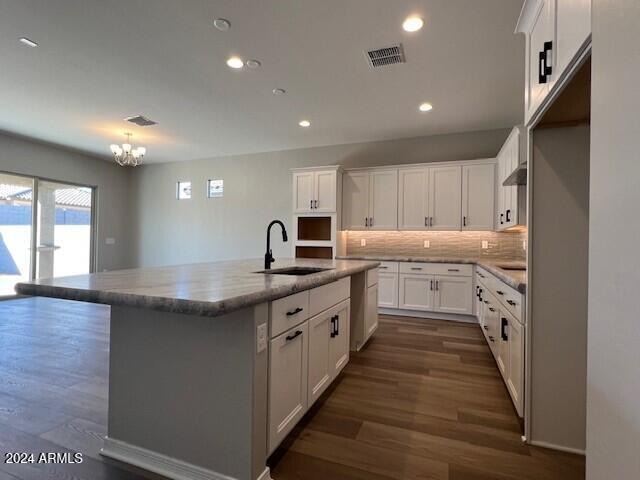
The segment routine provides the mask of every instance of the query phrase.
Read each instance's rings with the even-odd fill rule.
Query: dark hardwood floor
[[[344,373],[270,459],[273,479],[341,479],[376,480],[401,479],[496,480],[518,479],[569,480],[584,478],[584,458],[523,445],[520,441],[520,426],[498,372],[478,326],[437,321],[382,316],[378,333],[364,351],[353,355]],[[109,321],[109,307],[39,297],[0,302],[0,452],[40,452],[82,452],[85,460],[80,464],[0,465],[0,480],[80,479],[84,480],[160,478],[103,458],[98,453],[106,430]]]

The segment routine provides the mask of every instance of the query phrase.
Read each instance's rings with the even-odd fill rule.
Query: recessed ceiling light
[[[419,107],[419,110],[422,112],[427,112],[433,109],[433,107],[430,103],[424,102],[426,103],[422,103]]]
[[[215,18],[213,22],[215,28],[216,28],[221,31],[225,31],[229,30],[231,25],[229,21],[223,18]]]
[[[226,62],[228,66],[235,69],[239,69],[243,67],[244,63],[242,59],[236,56],[232,56]]]
[[[299,126],[305,128],[310,127],[311,123],[311,122],[307,120],[303,120],[299,122]]]
[[[19,39],[20,42],[30,47],[37,47],[38,45],[39,44],[25,37],[23,37]]]
[[[272,93],[275,95],[282,95],[286,93],[286,91],[284,89],[280,88],[276,88],[272,90]]]
[[[246,61],[246,65],[248,68],[255,69],[259,68],[261,66],[261,62],[257,60],[253,59],[251,59]]]
[[[424,23],[423,19],[418,16],[410,16],[405,19],[402,25],[403,29],[408,32],[414,32],[418,31],[423,27]]]

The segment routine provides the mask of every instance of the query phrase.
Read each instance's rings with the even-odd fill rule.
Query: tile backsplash
[[[523,245],[527,237],[526,232],[493,232],[485,231],[461,232],[391,231],[348,231],[347,236],[347,255],[431,256],[436,257],[447,256],[463,258],[493,258],[507,260],[522,261],[526,260],[526,252]],[[429,241],[429,248],[424,247],[425,240]],[[487,249],[482,248],[483,241],[487,242]],[[364,238],[366,246],[360,244]]]

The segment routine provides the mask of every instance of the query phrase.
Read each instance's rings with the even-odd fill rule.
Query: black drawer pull
[[[504,292],[503,291],[497,290],[496,293],[500,295],[504,295]]]
[[[501,338],[503,341],[507,341],[508,339],[508,337],[506,331],[506,327],[508,326],[508,322],[506,318],[502,316],[501,321]]]
[[[510,214],[511,210],[509,209],[507,210],[506,211],[506,222],[510,222],[511,221]]]
[[[495,308],[489,307],[489,309],[491,312],[495,312]]]
[[[290,311],[286,312],[286,316],[292,316],[297,314],[303,311],[303,308],[299,307],[298,307],[292,311]]]
[[[507,303],[512,306],[515,306],[516,304],[517,303],[511,300],[507,300]]]
[[[411,270],[417,271],[418,270],[422,270],[422,268],[420,267],[411,267]]]
[[[488,326],[484,325],[483,328],[488,331]]]
[[[380,266],[377,268],[382,269],[388,269],[388,267],[386,266]]]
[[[460,270],[456,268],[457,269],[453,269],[451,268],[447,270],[450,272],[459,272]]]
[[[302,335],[303,332],[301,330],[297,330],[293,335],[286,336],[286,340],[289,341],[293,340],[299,336]]]

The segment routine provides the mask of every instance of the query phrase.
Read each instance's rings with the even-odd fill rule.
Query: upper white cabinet
[[[505,180],[519,165],[521,156],[521,149],[522,133],[520,127],[515,127],[512,131],[505,142],[498,155],[498,177],[497,200],[498,206],[496,214],[496,224],[497,230],[504,230],[519,225],[523,219],[519,217],[524,215],[521,202],[525,199],[519,197],[519,189],[517,185],[507,186],[502,185]]]
[[[462,230],[494,230],[495,195],[496,187],[495,183],[496,173],[495,165],[491,164],[480,164],[478,165],[466,165],[462,167]]]
[[[462,221],[461,216],[462,193],[461,176],[462,178],[461,166],[448,166],[444,167],[433,167],[429,168],[429,228],[437,230],[460,230]]]
[[[591,30],[591,0],[525,0],[516,30],[526,35],[525,123],[528,124],[553,89],[558,79],[571,68],[573,62],[579,55],[590,38]]]
[[[394,169],[388,170],[356,171],[347,172],[343,177],[343,198],[342,225],[344,230],[360,230],[364,229],[383,230],[397,230],[398,171]]]
[[[302,169],[293,171],[293,197],[294,213],[311,213],[315,212],[324,213],[333,213],[337,211],[337,192],[339,177],[339,167],[322,167],[317,169]]]
[[[428,199],[429,169],[424,167],[401,169],[399,173],[398,229],[402,230],[422,230],[428,227]]]

